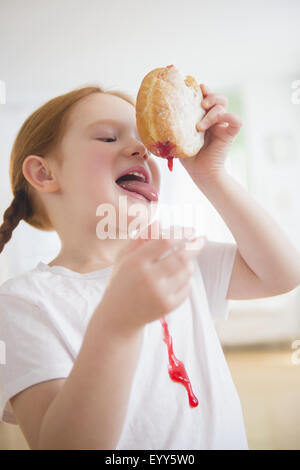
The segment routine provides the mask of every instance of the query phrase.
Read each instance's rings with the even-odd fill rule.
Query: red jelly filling
[[[154,145],[155,148],[160,157],[169,159],[168,160],[168,167],[171,172],[173,169],[173,158],[175,158],[171,156],[171,153],[175,147],[176,146],[168,141],[165,142],[156,142]]]
[[[198,406],[198,400],[194,394],[192,388],[191,384],[184,365],[181,361],[176,358],[173,351],[172,338],[169,333],[168,326],[164,318],[160,320],[163,327],[164,333],[164,340],[166,344],[168,349],[169,365],[169,369],[168,369],[170,377],[173,381],[181,382],[185,387],[188,393],[189,403],[192,408]]]
[[[173,169],[173,157],[167,157],[168,159],[168,167],[171,172]]]

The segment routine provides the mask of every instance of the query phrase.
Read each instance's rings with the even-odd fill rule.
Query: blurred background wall
[[[205,83],[215,92],[224,94],[229,98],[228,111],[238,114],[243,119],[243,126],[234,143],[226,165],[228,170],[273,217],[300,251],[300,34],[299,30],[300,4],[298,0],[237,1],[167,0],[113,0],[107,1],[83,0],[0,0],[0,80],[5,88],[5,98],[0,105],[0,210],[2,214],[11,202],[12,195],[8,175],[10,151],[15,137],[22,123],[31,112],[50,98],[79,86],[98,84],[105,88],[123,90],[135,97],[142,79],[153,68],[174,64],[186,75],[194,75],[200,83]],[[216,327],[240,392],[246,418],[250,445],[257,448],[300,448],[300,432],[294,421],[300,418],[300,409],[297,399],[285,413],[286,430],[274,438],[274,410],[278,408],[276,399],[273,408],[266,412],[271,392],[266,385],[262,395],[255,395],[268,371],[273,370],[274,388],[282,384],[283,375],[288,369],[287,387],[277,399],[292,404],[300,368],[300,363],[292,361],[293,345],[300,336],[300,294],[298,288],[286,294],[269,298],[245,301],[230,301],[229,320],[216,322]],[[170,174],[164,160],[157,159],[162,174],[161,203],[187,205],[191,210],[175,213],[176,223],[195,226],[197,231],[216,241],[234,242],[232,235],[218,213],[191,181],[178,161],[174,160],[174,170]],[[0,283],[34,266],[41,260],[48,263],[57,255],[60,245],[56,233],[38,231],[21,221],[0,257]],[[0,425],[0,448],[15,447],[10,425]],[[265,370],[256,376],[255,372],[262,366],[261,356],[244,356],[241,351],[263,351],[263,358],[269,358]],[[249,377],[256,387],[247,395]],[[277,415],[278,428],[282,427],[282,418]],[[193,214],[198,213],[196,224]]]

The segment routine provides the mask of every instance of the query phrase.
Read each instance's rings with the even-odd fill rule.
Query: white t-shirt
[[[233,244],[216,242],[205,238],[204,246],[195,259],[196,271],[192,279],[192,291],[183,303],[166,317],[173,344],[175,356],[184,363],[194,392],[199,402],[198,407],[190,408],[186,388],[181,384],[171,380],[168,371],[168,358],[167,347],[163,339],[163,328],[159,320],[144,326],[141,351],[134,376],[126,415],[117,450],[148,450],[248,449],[242,410],[238,394],[234,384],[214,325],[213,316],[228,318],[228,302],[226,298],[237,246]],[[61,266],[51,266],[40,261],[36,267],[5,282],[0,286],[0,343],[5,345],[5,362],[0,360],[0,419],[8,423],[17,424],[9,399],[19,392],[37,383],[57,378],[68,377],[81,346],[88,323],[102,297],[113,266],[90,273],[82,274]]]

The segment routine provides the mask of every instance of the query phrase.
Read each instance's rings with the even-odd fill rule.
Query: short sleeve
[[[207,296],[208,303],[212,317],[219,318],[228,319],[229,311],[229,302],[226,298],[236,254],[237,250],[237,245],[232,243],[217,242],[204,237],[204,245],[197,258],[197,261],[200,268]]]
[[[0,293],[0,343],[1,347],[0,368],[0,420],[13,424],[17,424],[9,399],[16,394],[32,385],[48,380],[65,377],[69,375],[73,366],[73,359],[47,312],[35,304],[14,295]]]

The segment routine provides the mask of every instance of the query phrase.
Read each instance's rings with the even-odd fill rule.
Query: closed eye
[[[116,141],[116,139],[114,138],[98,138],[95,140],[104,141]]]

